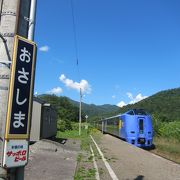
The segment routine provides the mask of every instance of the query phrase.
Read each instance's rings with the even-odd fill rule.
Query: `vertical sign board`
[[[32,95],[34,83],[34,72],[36,53],[36,47],[35,43],[19,36],[15,36],[14,50],[12,66],[9,93],[8,107],[6,124],[5,137],[4,151],[3,162],[3,166],[7,168],[14,167],[23,166],[27,164],[28,154],[28,144],[30,124],[31,113]]]

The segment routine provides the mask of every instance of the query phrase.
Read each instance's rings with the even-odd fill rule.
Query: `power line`
[[[78,47],[77,38],[76,25],[75,21],[74,8],[73,0],[70,0],[71,4],[71,10],[72,16],[73,28],[74,42],[75,53],[76,59],[76,64],[78,69],[78,73],[79,79],[80,80],[79,65],[79,58]]]
[[[77,36],[76,29],[75,19],[74,12],[73,0],[71,0],[71,8],[72,16],[73,26],[74,42],[75,51],[76,59],[76,63],[78,71],[78,76],[79,82],[80,84],[80,78],[79,65],[78,50]],[[80,95],[79,110],[79,135],[81,135],[81,119],[82,113],[81,115],[82,107],[82,90],[80,86]]]

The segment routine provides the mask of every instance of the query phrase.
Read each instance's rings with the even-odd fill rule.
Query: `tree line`
[[[59,96],[61,97],[55,95],[43,94],[44,95],[40,95],[37,97],[51,104],[55,109],[57,113],[58,120],[57,121],[57,129],[61,131],[70,130],[72,129],[72,122],[78,122],[79,120],[79,108],[71,103],[69,99],[69,98],[63,96]],[[86,113],[82,112],[82,122],[85,121],[85,114]]]
[[[135,104],[128,105],[122,108],[118,108],[114,106],[108,105],[99,106],[93,105],[83,104],[82,113],[82,122],[85,121],[85,116],[87,113],[89,117],[87,122],[92,122],[97,121],[103,118],[113,116],[118,114],[123,113],[130,109],[139,108],[144,109],[149,112],[152,117],[153,121],[153,125],[155,134],[159,136],[163,136],[177,138],[180,140],[180,88],[162,91],[139,102]],[[75,102],[70,99],[66,97],[53,95],[49,95],[48,94],[37,96],[45,101],[50,103],[51,105],[55,107],[58,117],[57,126],[59,130],[63,131],[68,129],[72,129],[72,122],[79,122],[79,103]]]

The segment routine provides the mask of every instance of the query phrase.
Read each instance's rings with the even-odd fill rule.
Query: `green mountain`
[[[104,105],[98,105],[90,104],[82,103],[82,109],[83,113],[84,113],[90,117],[97,116],[101,117],[105,117],[107,115],[116,113],[119,109],[119,107],[115,105],[106,104]],[[77,107],[79,107],[79,102],[69,99],[70,102]]]
[[[72,121],[78,121],[79,119],[79,108],[73,105],[69,100],[69,98],[61,96],[60,97],[55,95],[44,94],[40,95],[37,97],[51,104],[56,110],[58,118],[59,119],[67,120]]]
[[[88,115],[88,122],[92,122],[100,120],[101,118],[108,117],[119,114],[119,113],[123,113],[130,109],[139,108],[144,109],[152,115],[153,119],[153,126],[155,134],[156,135],[168,138],[178,139],[180,142],[180,135],[179,131],[180,127],[180,87],[175,89],[165,90],[151,96],[135,104],[130,105],[120,108],[114,105],[110,105],[108,104],[99,106],[92,104],[88,104],[82,103],[82,121],[85,121],[85,115]],[[57,112],[58,118],[57,126],[59,131],[63,131],[68,129],[72,129],[71,122],[79,122],[79,102],[74,101],[66,97],[51,95],[40,95],[38,97],[52,104],[55,108]]]
[[[44,95],[40,95],[37,97],[53,105],[57,111],[58,117],[58,118],[63,119],[68,119],[71,121],[78,121],[79,119],[79,102],[73,100],[67,97],[53,95],[43,94]],[[96,116],[101,117],[105,116],[104,117],[108,114],[112,114],[118,111],[119,109],[120,108],[114,105],[109,105],[109,104],[97,106],[98,105],[82,103],[82,120],[85,121],[85,115],[88,115],[89,118]]]
[[[176,121],[180,121],[180,88],[175,88],[177,89],[173,89],[162,91],[147,98],[135,104],[125,106],[125,107],[120,108],[119,113],[121,113],[125,112],[129,109],[136,108],[140,108],[144,109],[150,113],[151,114],[156,114],[161,120],[165,122]]]
[[[82,103],[82,115],[83,121],[86,114],[87,116],[88,114],[88,119],[92,121],[97,120],[101,119],[99,118],[107,117],[119,114],[119,113],[123,113],[130,109],[139,108],[144,109],[151,114],[154,115],[163,122],[178,121],[180,121],[180,88],[175,88],[177,89],[173,89],[162,91],[147,98],[137,103],[119,108],[118,106],[106,104],[104,105],[98,105]],[[78,121],[79,106],[79,102],[78,102],[66,97],[60,97],[53,95],[40,95],[39,98],[40,98],[47,101],[56,107],[58,114],[59,117],[62,118]]]

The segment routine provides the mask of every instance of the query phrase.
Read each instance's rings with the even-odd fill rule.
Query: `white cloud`
[[[141,93],[137,94],[134,98],[132,94],[133,93],[127,92],[126,94],[130,100],[129,103],[126,104],[124,101],[119,102],[117,105],[117,106],[122,107],[127,105],[128,104],[134,104],[148,97],[149,96],[143,96]]]
[[[126,93],[129,98],[131,101],[130,100],[129,104],[133,104],[138,102],[148,97],[149,96],[144,96],[140,93],[134,97],[133,97],[132,93],[128,92]]]
[[[114,99],[117,97],[114,95],[111,97]]]
[[[136,97],[136,100],[137,102],[142,100],[148,97],[149,96],[142,96],[141,92],[140,95],[139,93]]]
[[[46,45],[39,48],[39,50],[43,52],[45,52],[49,51],[50,47],[49,49],[49,46]]]
[[[126,103],[123,101],[120,102],[116,105],[120,107],[126,106]]]
[[[128,92],[126,93],[128,97],[132,100],[133,100],[133,96],[132,93]]]
[[[61,87],[58,87],[54,88],[47,92],[47,93],[51,94],[60,95],[63,91]]]
[[[75,89],[75,90],[79,91],[81,87],[82,93],[85,93],[90,94],[92,90],[90,84],[89,85],[88,81],[84,80],[81,80],[80,83],[76,82],[73,81],[73,80],[66,78],[66,77],[63,73],[59,78],[60,81],[65,84],[65,86],[71,89]]]

